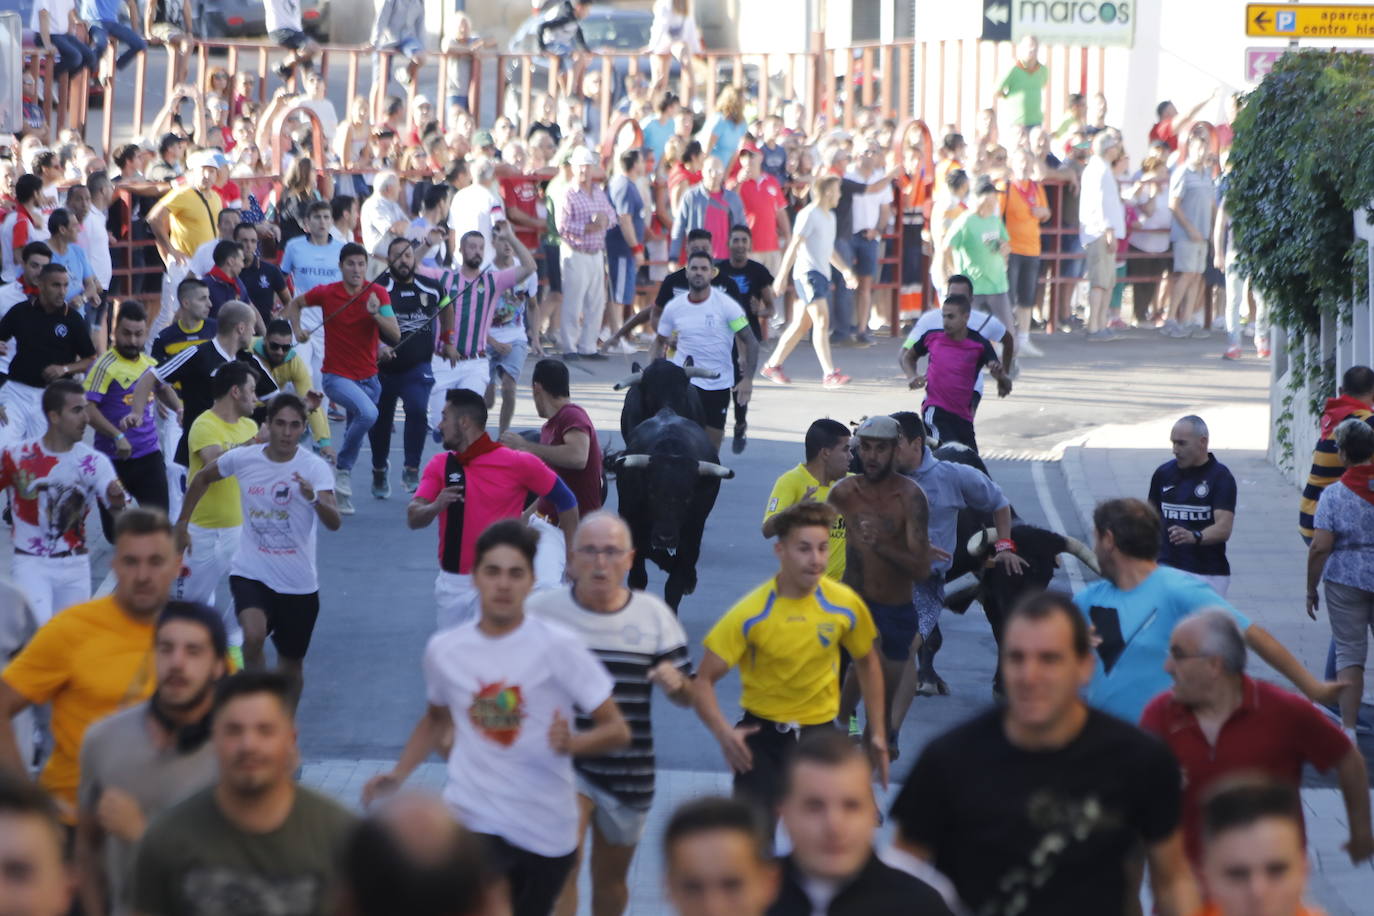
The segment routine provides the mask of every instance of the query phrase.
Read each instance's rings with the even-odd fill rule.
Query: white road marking
[[[1034,460],[1031,464],[1032,476],[1038,499],[1051,529],[1062,535],[1068,535],[1059,512],[1054,502],[1047,483],[1044,468],[1044,462]],[[1073,593],[1081,592],[1085,584],[1080,568],[1080,562],[1075,556],[1064,554],[1063,568],[1069,578]]]

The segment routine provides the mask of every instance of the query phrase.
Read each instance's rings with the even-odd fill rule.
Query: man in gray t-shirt
[[[1173,219],[1170,232],[1173,252],[1173,273],[1171,315],[1162,330],[1166,335],[1176,337],[1207,336],[1207,332],[1199,327],[1192,330],[1190,318],[1201,301],[1203,290],[1203,279],[1216,204],[1216,190],[1211,168],[1207,162],[1208,144],[1205,136],[1196,135],[1189,137],[1185,162],[1174,167],[1169,183],[1169,204]]]
[[[82,909],[89,913],[132,914],[128,891],[135,851],[148,823],[169,806],[214,783],[219,768],[209,741],[209,716],[215,685],[226,672],[226,636],[219,612],[192,602],[170,602],[158,620],[154,645],[157,686],[151,699],[92,724],[81,746],[81,780],[78,793],[77,856],[80,872]]]

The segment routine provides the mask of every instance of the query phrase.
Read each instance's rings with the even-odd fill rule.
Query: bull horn
[[[735,475],[733,470],[716,463],[705,461],[698,461],[698,473],[702,476],[709,476],[724,479],[732,479]]]
[[[986,549],[988,544],[996,540],[997,532],[995,527],[989,527],[971,535],[967,543],[967,550],[971,557],[982,554]]]
[[[643,372],[635,372],[616,382],[612,389],[618,391],[642,382]]]
[[[719,372],[704,367],[690,366],[683,367],[687,378],[701,378],[716,379],[720,376]]]
[[[953,597],[962,597],[965,592],[974,592],[979,587],[980,583],[976,575],[970,572],[962,575],[944,585],[946,601],[948,601]]]
[[[1065,535],[1066,551],[1077,559],[1096,574],[1101,575],[1099,564],[1095,553],[1082,542],[1075,538]]]
[[[616,461],[616,467],[620,469],[629,468],[643,468],[648,466],[652,456],[645,454],[627,454],[619,457]]]

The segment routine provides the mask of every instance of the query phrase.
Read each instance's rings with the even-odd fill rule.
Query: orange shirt
[[[1032,207],[1047,207],[1046,192],[1037,181],[1011,182],[1002,194],[1002,212],[1009,236],[1012,253],[1024,256],[1039,256],[1041,252],[1040,221],[1031,213]]]
[[[154,621],[138,621],[126,614],[110,595],[63,609],[37,630],[32,640],[0,674],[6,684],[34,705],[50,703],[55,747],[39,778],[41,785],[75,812],[79,779],[79,752],[86,728],[99,719],[150,698],[155,686]]]

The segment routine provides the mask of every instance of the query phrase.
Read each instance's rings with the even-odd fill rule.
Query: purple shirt
[[[88,401],[95,404],[102,416],[117,428],[130,411],[134,388],[141,377],[156,365],[150,357],[142,353],[132,360],[123,358],[116,350],[111,349],[98,359],[87,374],[84,383]],[[154,414],[154,398],[149,396],[141,421],[135,426],[124,431],[132,450],[128,458],[139,458],[157,451],[159,446]],[[98,433],[94,437],[95,448],[112,459],[118,457],[114,440]]]

